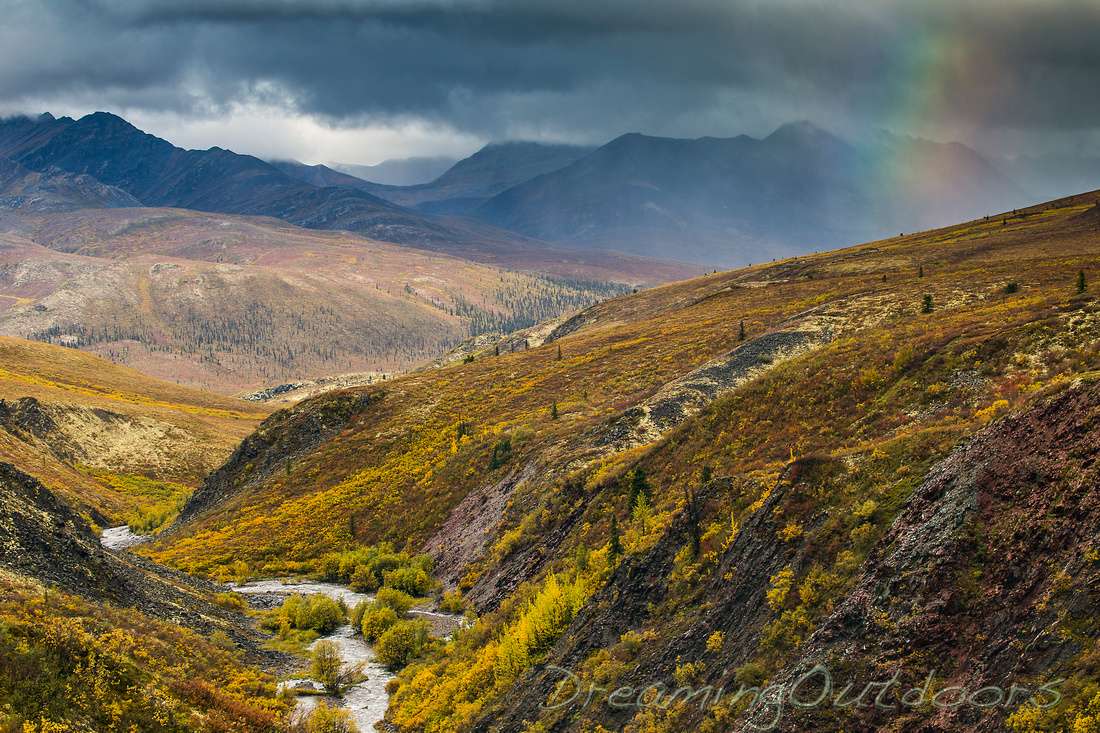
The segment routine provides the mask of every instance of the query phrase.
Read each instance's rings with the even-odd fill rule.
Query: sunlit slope
[[[165,209],[97,209],[51,215],[10,217],[0,252],[0,333],[73,346],[171,381],[230,394],[303,379],[362,372],[391,373],[406,370],[439,355],[473,333],[509,331],[569,312],[630,289],[625,285],[676,280],[699,269],[617,255],[563,256],[563,261],[501,257],[487,265],[347,234],[303,229],[275,220]]]
[[[223,467],[224,492],[207,491],[205,515],[157,549],[157,556],[188,567],[210,568],[234,559],[303,561],[352,543],[388,539],[417,548],[438,533],[451,510],[473,492],[484,505],[466,507],[471,516],[489,512],[487,544],[456,555],[456,578],[471,559],[484,565],[492,538],[538,507],[548,510],[540,521],[554,522],[565,509],[552,498],[554,481],[583,476],[576,512],[636,460],[644,459],[660,435],[676,426],[656,420],[663,387],[735,348],[744,322],[747,349],[757,348],[758,366],[743,373],[727,403],[720,422],[704,428],[697,418],[680,430],[705,430],[689,450],[672,450],[685,440],[680,431],[655,443],[667,456],[648,470],[658,486],[653,510],[673,513],[683,498],[676,490],[708,463],[721,474],[773,471],[800,454],[854,450],[916,431],[946,431],[940,449],[999,412],[1020,404],[1034,387],[1093,365],[1094,319],[1090,297],[1074,293],[1078,271],[1094,272],[1100,252],[1094,196],[1090,195],[935,231],[676,283],[595,305],[568,326],[576,329],[548,344],[488,349],[472,363],[404,378],[367,390],[372,398],[334,395],[275,414],[256,437],[252,457]],[[793,329],[815,335],[814,349],[793,355],[769,346],[768,335]],[[486,470],[494,446],[509,437],[512,457],[504,469]],[[323,413],[325,427],[304,442],[294,428]],[[590,521],[588,543],[606,535],[606,522]],[[921,314],[925,294],[931,296],[932,313]],[[529,498],[509,506],[517,490]]]
[[[5,401],[0,409],[0,459],[12,463],[94,515],[95,520],[120,523],[134,508],[153,505],[159,497],[141,495],[137,481],[117,481],[113,473],[164,481],[183,487],[194,486],[229,454],[234,446],[270,412],[267,408],[240,400],[172,384],[73,349],[0,336],[0,396]]]

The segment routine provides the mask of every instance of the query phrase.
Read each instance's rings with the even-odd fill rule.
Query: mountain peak
[[[145,133],[123,118],[110,112],[97,111],[84,116],[78,120],[78,124],[91,125],[98,129],[112,129],[121,131]]]
[[[823,128],[807,120],[802,120],[783,124],[765,138],[765,142],[794,142],[798,141],[809,142],[814,142],[822,140],[837,140],[836,136]]]

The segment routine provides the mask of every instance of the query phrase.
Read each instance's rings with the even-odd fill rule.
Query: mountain
[[[455,158],[438,156],[430,157],[419,157],[389,159],[375,165],[360,165],[336,163],[328,163],[329,168],[363,180],[385,185],[408,186],[431,182],[437,178],[458,162]]]
[[[854,147],[806,122],[784,125],[762,141],[751,138],[680,140],[629,134],[618,138],[571,165],[506,190],[470,213],[500,227],[574,248],[591,247],[688,260],[739,264],[823,250],[906,231],[920,230],[1025,204],[1027,195],[974,152],[958,144],[944,145],[909,139],[880,140],[866,149]]]
[[[552,145],[528,142],[491,143],[471,156],[456,163],[447,171],[431,182],[414,186],[370,186],[366,190],[395,203],[416,208],[432,213],[466,215],[491,197],[537,176],[564,168],[592,150],[588,147],[565,145]]]
[[[318,187],[361,187],[365,188],[366,182],[354,176],[333,169],[324,165],[306,165],[296,161],[269,161],[270,165],[293,179]]]
[[[761,141],[751,138],[680,140],[627,134],[595,150],[576,146],[511,143],[489,145],[427,184],[391,186],[368,182],[325,167],[286,162],[268,163],[220,149],[188,152],[140,131],[114,114],[96,113],[80,119],[14,118],[0,122],[0,154],[37,173],[57,168],[119,189],[145,205],[278,218],[307,228],[351,231],[376,239],[490,262],[522,251],[544,259],[573,260],[610,251],[631,255],[707,263],[740,264],[829,249],[907,231],[916,231],[1027,204],[1031,198],[977,153],[957,143],[943,144],[879,133],[854,146],[807,122],[786,124]]]
[[[38,173],[55,167],[71,173],[92,176],[101,183],[121,189],[146,206],[183,208],[220,213],[272,216],[307,228],[348,230],[390,242],[452,252],[464,249],[490,256],[501,251],[544,249],[542,244],[485,226],[434,217],[394,205],[357,188],[309,185],[258,159],[218,148],[203,151],[183,150],[141,131],[115,115],[99,112],[75,120],[44,115],[34,120],[20,116],[0,122],[0,154]]]
[[[1012,159],[998,159],[994,161],[998,168],[1003,171],[1036,197],[1043,199],[1052,199],[1070,195],[1076,192],[1100,188],[1100,158],[1088,155],[1059,153],[1049,153],[1035,156],[1022,156]]]

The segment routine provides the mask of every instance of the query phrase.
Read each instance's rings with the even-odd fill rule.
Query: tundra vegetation
[[[305,564],[355,545],[330,507],[356,515],[357,542],[402,541],[411,551],[442,531],[448,512],[506,476],[533,467],[537,474],[507,497],[484,551],[456,568],[442,568],[481,616],[474,626],[404,667],[386,719],[404,731],[466,731],[480,718],[507,721],[515,708],[540,717],[539,726],[556,726],[567,713],[520,706],[516,697],[539,681],[542,666],[568,652],[584,688],[637,684],[643,674],[670,684],[717,685],[723,671],[751,686],[772,680],[855,585],[860,569],[931,467],[975,432],[1100,366],[1100,308],[1076,287],[1080,270],[1091,271],[1100,252],[1086,204],[1044,208],[1001,222],[979,222],[673,284],[588,308],[582,328],[526,350],[489,349],[473,362],[388,383],[371,408],[345,418],[348,430],[302,461],[291,476],[274,476],[150,552],[198,573],[232,555]],[[621,419],[672,380],[808,311],[832,332],[830,342],[795,359],[762,361],[759,374],[665,435],[647,443],[642,422],[624,450],[600,451],[584,438]],[[761,615],[749,615],[748,644],[728,641],[741,635],[708,633],[690,653],[668,656],[672,641],[705,623],[723,584],[742,582],[730,558],[745,527],[758,525],[766,505],[775,548],[789,559],[763,577]],[[569,626],[587,608],[590,625],[609,601],[588,605],[622,564],[659,563],[662,589],[605,645]],[[595,706],[578,714],[582,729],[623,724],[631,732],[724,729],[745,713],[745,701],[733,708],[705,711],[681,702],[606,720]],[[1089,718],[1088,664],[1067,668],[1066,703],[1049,711],[1028,707],[987,712],[1015,730],[1052,730]],[[996,587],[977,560],[960,585],[962,602],[974,604]],[[295,411],[317,409],[307,403],[266,423],[266,431],[288,430]],[[500,577],[528,567],[516,589],[494,596]],[[397,621],[376,608],[369,633]],[[638,650],[618,639],[630,632],[645,641]],[[914,317],[931,300],[934,319]],[[1087,653],[1095,641],[1087,635],[1075,638]],[[501,445],[507,438],[509,461],[501,467]],[[991,525],[982,537],[1013,531]],[[557,406],[558,420],[546,420],[548,404]]]
[[[1066,450],[1001,458],[981,475],[994,479],[999,469],[1019,471],[940,536],[929,522],[920,538],[945,551],[936,595],[895,587],[890,607],[868,605],[867,632],[894,644],[878,657],[870,651],[836,660],[838,679],[874,673],[890,659],[921,679],[934,669],[936,687],[983,681],[980,663],[990,655],[1009,654],[1019,684],[1031,690],[1062,676],[1060,705],[943,712],[948,730],[972,714],[981,726],[1022,731],[1087,730],[1096,723],[1096,613],[1082,590],[1097,582],[1100,538],[1090,534],[1098,505],[1095,426],[1100,358],[1100,307],[1077,282],[1100,262],[1096,207],[1070,199],[1005,217],[702,277],[609,300],[589,308],[575,330],[513,352],[488,345],[473,362],[413,374],[362,389],[378,398],[359,402],[328,394],[275,413],[258,428],[274,456],[264,464],[245,458],[225,469],[240,479],[216,506],[196,507],[197,518],[139,551],[197,575],[244,563],[251,573],[273,575],[310,570],[378,589],[376,603],[350,611],[361,632],[385,643],[398,676],[386,720],[401,731],[462,731],[489,727],[659,733],[691,729],[711,733],[744,725],[752,700],[710,709],[681,698],[664,706],[539,709],[556,692],[547,665],[568,666],[583,688],[759,686],[790,681],[790,666],[823,642],[815,633],[848,603],[874,604],[862,571],[909,545],[899,533],[945,458],[962,461],[995,435],[1043,437],[1051,424],[1066,432]],[[750,375],[679,424],[663,430],[641,410],[658,391],[734,348],[748,349],[791,323],[810,323],[823,344],[794,357],[754,358]],[[477,621],[444,644],[425,639],[403,615],[424,571],[477,613]],[[284,459],[309,414],[340,427],[313,451],[296,455],[288,473]],[[824,706],[783,723],[838,730],[855,717],[887,713]],[[905,710],[881,724],[908,730],[930,723],[935,710]],[[1021,416],[1055,403],[1072,412],[1038,430]],[[1003,599],[1021,592],[1006,638],[991,638]],[[938,634],[919,649],[906,645],[917,619],[929,619]],[[1056,650],[1037,660],[1023,629],[1044,649]],[[475,548],[460,546],[471,526],[479,527]],[[934,316],[919,316],[924,294],[932,296]],[[404,554],[406,564],[386,569],[381,558]],[[415,554],[427,547],[434,551],[431,566]]]
[[[89,601],[57,591],[42,593],[38,589],[5,582],[0,583],[0,696],[0,730],[42,733],[69,731],[268,731],[281,729],[287,719],[288,702],[276,694],[275,679],[241,657],[236,650],[228,650],[178,625],[155,620],[134,610]]]

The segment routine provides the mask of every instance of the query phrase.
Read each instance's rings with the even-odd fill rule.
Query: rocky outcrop
[[[1100,545],[1100,483],[1096,482],[1100,439],[1095,423],[1100,414],[1100,383],[1067,389],[1024,412],[1005,418],[975,435],[927,474],[864,566],[858,583],[808,640],[774,682],[789,685],[815,666],[842,659],[865,680],[887,681],[898,671],[900,690],[916,688],[934,669],[938,688],[957,687],[971,694],[987,688],[976,704],[934,706],[930,713],[897,708],[866,710],[853,730],[877,730],[890,725],[915,731],[1000,730],[1005,716],[1027,700],[1051,670],[1073,668],[1067,665],[1098,632],[1088,623],[1080,636],[1067,631],[1100,612],[1095,589],[1099,577],[1087,552]],[[781,730],[804,730],[824,720],[819,710],[777,727]],[[1031,692],[1013,702],[982,707],[1003,693],[1007,697],[1014,684]],[[1043,705],[1056,699],[1049,693],[1036,698]],[[747,722],[734,730],[750,730]]]
[[[778,329],[754,338],[683,376],[666,384],[654,395],[639,405],[628,410],[594,441],[596,445],[609,450],[618,451],[652,443],[723,395],[756,378],[779,363],[793,359],[833,341],[834,327],[824,308],[795,317]]]

